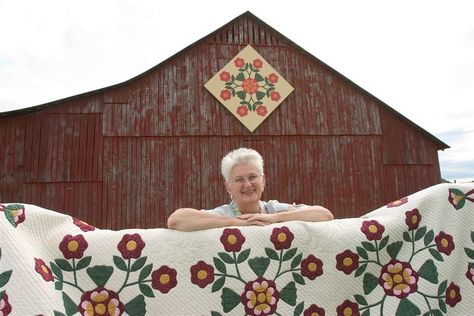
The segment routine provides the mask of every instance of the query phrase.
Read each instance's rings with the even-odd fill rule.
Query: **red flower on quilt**
[[[288,227],[284,226],[282,227],[273,229],[270,239],[272,243],[273,243],[276,250],[289,249],[291,246],[292,242],[294,239],[294,234],[290,231]]]
[[[5,207],[4,206],[0,204],[0,213],[2,210],[3,212]]]
[[[5,316],[10,314],[12,310],[12,308],[8,300],[8,296],[6,292],[5,292],[0,300],[0,315],[5,315]]]
[[[165,294],[169,292],[173,288],[177,285],[176,273],[177,274],[176,270],[165,265],[152,272],[152,288],[156,289]]]
[[[324,316],[325,314],[325,310],[322,308],[321,308],[314,304],[313,304],[309,306],[309,308],[304,311],[303,315],[306,316]]]
[[[107,289],[103,287],[99,287],[91,291],[87,291],[82,294],[80,304],[79,302],[78,308],[81,315],[110,315],[117,316],[122,315],[125,309],[124,304],[120,300],[119,295],[115,292]]]
[[[246,116],[248,113],[248,108],[245,106],[239,106],[236,111],[239,116],[242,117]]]
[[[403,198],[395,201],[394,201],[388,204],[387,205],[388,208],[397,207],[404,204],[408,202],[408,198],[406,197]]]
[[[245,62],[244,59],[240,58],[236,58],[234,61],[234,65],[239,68],[241,68],[245,66]]]
[[[252,64],[253,64],[254,67],[259,69],[262,68],[263,64],[263,62],[259,59],[255,59]]]
[[[275,73],[271,73],[268,77],[269,82],[273,84],[277,83],[278,81],[278,77]]]
[[[268,112],[266,106],[262,105],[257,107],[256,112],[259,116],[265,116],[267,113]]]
[[[406,215],[405,222],[407,225],[409,230],[414,230],[418,229],[421,218],[422,218],[420,213],[418,209],[416,208],[414,209],[406,212],[405,215]]]
[[[337,255],[336,256],[337,265],[336,266],[337,269],[344,272],[346,274],[350,274],[359,267],[359,255],[349,250],[345,250],[345,251]]]
[[[50,281],[54,281],[54,278],[51,270],[42,259],[34,258],[35,262],[35,271],[41,275],[44,280],[48,282]]]
[[[225,228],[220,238],[221,243],[223,244],[224,248],[227,252],[238,252],[240,251],[242,246],[245,241],[245,237],[242,234],[239,229],[229,228]]]
[[[12,226],[15,227],[24,222],[26,217],[24,205],[20,204],[11,204],[4,206],[3,204],[0,209],[2,211],[3,211],[5,216]]]
[[[230,91],[226,89],[221,91],[220,96],[224,101],[229,100],[232,96],[231,91]]]
[[[366,236],[367,240],[380,240],[386,228],[375,220],[368,220],[370,221],[365,221],[362,223],[361,230]]]
[[[318,276],[322,275],[323,273],[323,262],[319,259],[317,258],[313,255],[309,255],[307,258],[302,260],[301,265],[301,274],[311,280],[313,280]]]
[[[78,227],[84,232],[94,231],[96,228],[93,226],[77,218],[73,217],[73,223]]]
[[[226,71],[222,71],[224,72],[221,72],[219,76],[220,76],[220,80],[225,81],[229,81],[231,77],[230,73]]]
[[[279,101],[281,97],[279,93],[280,92],[275,91],[271,91],[273,92],[270,92],[270,97],[272,101]]]
[[[438,251],[443,253],[447,255],[450,255],[452,251],[455,247],[452,236],[441,231],[435,238],[435,241]]]
[[[461,301],[462,297],[460,293],[460,289],[459,286],[458,286],[452,282],[451,283],[446,290],[445,294],[446,298],[446,304],[447,304],[452,307],[453,307],[458,303]]]
[[[85,239],[81,234],[75,236],[69,235],[64,236],[59,246],[59,248],[63,254],[63,255],[67,260],[72,258],[79,259],[83,257],[83,252],[87,249],[88,245],[87,241]]]
[[[117,247],[121,254],[124,259],[129,259],[133,258],[136,259],[141,257],[141,252],[145,246],[144,242],[139,234],[135,233],[136,234],[125,234],[122,238]]]
[[[244,291],[241,295],[241,301],[245,307],[245,311],[246,315],[255,315],[264,316],[273,314],[276,310],[279,299],[279,291],[277,290],[275,282],[271,280],[267,280],[259,276],[257,279],[253,281],[247,282],[245,286]]]
[[[342,304],[337,307],[337,316],[358,316],[360,315],[359,308],[358,304],[353,302],[349,300],[345,300]]]
[[[206,286],[214,281],[214,267],[208,264],[203,261],[199,261],[198,263],[192,266],[191,266],[190,270],[191,274],[191,281],[192,283],[197,285],[202,288],[205,288]]]
[[[399,298],[405,298],[410,294],[416,291],[418,287],[418,274],[411,266],[408,262],[402,262],[396,259],[392,259],[389,263],[382,267],[381,273],[379,279],[379,283],[383,288],[386,294],[391,296],[395,296]]]
[[[468,264],[468,268],[466,274],[466,276],[472,283],[474,286],[474,265]]]

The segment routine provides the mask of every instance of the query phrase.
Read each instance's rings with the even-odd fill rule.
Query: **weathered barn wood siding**
[[[317,203],[328,207],[339,217],[358,216],[383,204],[439,182],[440,176],[437,150],[446,148],[444,144],[419,128],[249,13],[246,13],[227,25],[140,76],[123,84],[81,95],[33,109],[0,116],[0,202],[13,201],[36,204],[70,214],[99,227],[115,229],[130,227],[163,227],[168,215],[177,207],[211,208],[228,200],[220,174],[220,160],[225,153],[240,146],[255,148],[264,155],[267,183],[264,198],[292,202]],[[204,88],[203,84],[247,44],[251,44],[296,89],[252,135]]]

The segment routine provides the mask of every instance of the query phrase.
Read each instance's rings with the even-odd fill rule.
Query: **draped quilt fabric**
[[[186,233],[164,229],[101,230],[69,216],[28,204],[0,204],[0,315],[295,315],[472,315],[474,308],[474,186],[470,184],[443,184],[434,186],[389,204],[360,218],[344,219],[318,223],[289,222],[260,227],[231,227]]]

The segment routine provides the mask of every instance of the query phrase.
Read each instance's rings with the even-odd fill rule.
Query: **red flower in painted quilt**
[[[241,301],[245,308],[245,315],[255,315],[264,316],[273,314],[276,310],[279,297],[279,293],[274,282],[270,280],[267,280],[259,276],[256,280],[248,282],[245,286],[244,292],[241,295]]]
[[[307,258],[302,260],[301,265],[301,274],[311,280],[313,280],[318,276],[322,275],[323,273],[323,262],[319,259],[317,258],[313,255],[309,255]]]
[[[407,262],[401,262],[396,259],[392,259],[389,263],[382,267],[381,273],[379,279],[378,278],[379,283],[382,287],[387,295],[391,296],[395,296],[399,298],[404,298],[417,290],[418,282],[419,277],[417,272],[412,269],[411,265]]]
[[[466,276],[472,283],[474,286],[474,265],[468,264],[468,268],[466,274]]]
[[[379,223],[375,220],[368,220],[370,221],[365,221],[362,223],[361,230],[366,236],[367,240],[380,240],[385,229],[384,226]]]
[[[459,286],[458,286],[452,282],[451,283],[446,290],[445,294],[446,296],[446,304],[451,305],[449,306],[454,307],[457,303],[461,301],[462,297],[460,293],[460,289]]]
[[[387,205],[388,208],[395,207],[397,207],[404,204],[408,202],[408,198],[406,197],[403,198],[395,201],[394,201],[388,204]]]
[[[84,232],[94,231],[96,228],[93,226],[77,218],[73,217],[73,223],[78,227]]]
[[[421,219],[422,218],[420,213],[418,209],[416,208],[414,209],[405,213],[406,217],[405,222],[407,225],[409,230],[416,230],[419,226]]]
[[[271,73],[268,77],[269,82],[273,84],[277,83],[278,81],[278,77],[275,73]]]
[[[360,315],[359,308],[358,304],[353,302],[349,300],[345,300],[342,304],[337,307],[337,315],[340,316],[358,316]]]
[[[259,88],[257,80],[249,77],[250,78],[245,78],[242,83],[242,90],[249,94],[253,94],[257,92]]]
[[[135,233],[136,234],[125,234],[122,238],[117,247],[121,254],[124,259],[129,259],[133,258],[136,259],[140,257],[142,251],[145,246],[144,242],[139,234]]]
[[[234,65],[239,68],[241,68],[245,66],[245,62],[244,59],[240,58],[236,58],[234,61]]]
[[[224,248],[227,252],[238,252],[240,251],[242,246],[245,241],[245,237],[242,234],[239,229],[229,228],[225,228],[220,238],[221,243],[223,244]]]
[[[346,274],[350,274],[359,267],[359,255],[349,250],[345,250],[345,251],[337,255],[336,256],[337,263],[336,268],[341,271],[342,271]]]
[[[12,310],[12,308],[10,304],[9,305],[8,296],[6,292],[5,292],[0,300],[0,315],[5,316],[10,314]]]
[[[455,247],[452,236],[441,231],[435,238],[435,241],[438,251],[443,253],[447,255],[450,255],[452,251]]]
[[[322,308],[321,308],[314,304],[311,304],[308,309],[305,310],[303,315],[306,316],[324,316],[325,314],[325,310]]]
[[[220,94],[220,97],[225,101],[230,99],[232,95],[230,90],[224,89],[226,90],[222,90]]]
[[[103,287],[99,287],[91,291],[87,291],[82,294],[80,304],[79,302],[78,308],[81,315],[95,316],[96,315],[118,316],[123,314],[125,308],[123,303],[120,300],[119,295],[115,292],[107,289]]]
[[[294,239],[294,234],[290,231],[288,227],[284,226],[282,227],[273,229],[270,239],[274,245],[274,246],[276,250],[289,249],[291,246],[291,244]]]
[[[50,281],[54,281],[54,278],[51,270],[42,259],[34,258],[35,262],[35,271],[41,275],[44,280],[48,282]]]
[[[267,110],[266,106],[260,105],[262,106],[258,106],[256,110],[257,114],[261,116],[265,116],[267,114]]]
[[[192,266],[191,266],[190,270],[191,274],[191,281],[192,283],[197,285],[202,288],[205,288],[206,286],[214,281],[214,267],[208,264],[203,261],[199,261],[198,263]]]
[[[85,239],[81,234],[75,236],[69,235],[64,236],[59,246],[59,248],[63,254],[63,255],[67,260],[72,258],[79,259],[83,257],[83,252],[87,249],[88,245],[87,241]]]
[[[241,117],[243,117],[247,115],[248,113],[248,108],[245,106],[239,106],[237,109],[237,114]]]
[[[176,270],[164,265],[159,268],[159,269],[152,272],[152,287],[158,290],[163,293],[167,293],[173,288],[177,285]]]
[[[270,93],[270,97],[272,101],[276,101],[280,100],[281,96],[280,96],[279,92],[273,91],[271,92]]]
[[[4,206],[0,204],[0,212],[4,210],[5,207]]]
[[[221,72],[219,76],[220,76],[220,80],[224,81],[226,82],[230,80],[231,76],[229,72],[225,71],[224,71],[222,72]]]
[[[263,63],[260,59],[256,59],[253,61],[253,65],[254,67],[259,69],[262,68],[263,64]]]

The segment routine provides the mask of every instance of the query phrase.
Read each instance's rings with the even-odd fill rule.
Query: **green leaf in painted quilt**
[[[146,315],[146,303],[143,295],[139,295],[133,299],[126,304],[125,304],[124,308],[126,313],[131,316],[142,316]]]
[[[434,309],[436,310],[431,310],[423,314],[423,316],[443,316],[443,313],[438,309]]]
[[[241,81],[245,80],[245,76],[243,72],[240,72],[236,77],[235,79],[239,81]]]
[[[370,316],[370,309],[366,309],[361,315],[362,316]]]
[[[291,263],[291,269],[294,269],[295,268],[301,263],[302,257],[303,254],[302,253],[298,254],[295,258],[294,257]]]
[[[474,249],[464,248],[466,254],[470,259],[474,259]]]
[[[152,289],[149,285],[142,283],[140,283],[139,286],[139,288],[142,294],[147,297],[151,297],[151,298],[155,297],[155,296]]]
[[[0,274],[0,287],[3,287],[9,280],[12,274],[12,270],[8,270]]]
[[[408,231],[405,231],[403,234],[403,239],[408,242],[411,242],[412,240],[410,235]]]
[[[357,252],[361,258],[368,260],[368,255],[367,251],[363,248],[358,246],[357,249],[356,247]]]
[[[296,302],[297,294],[296,295],[297,288],[296,290],[295,282],[292,281],[287,284],[280,292],[280,297],[283,301],[292,306],[295,306]]]
[[[221,296],[221,304],[225,313],[227,313],[233,310],[240,302],[240,295],[235,292],[231,289],[227,288],[223,288],[223,290]]]
[[[359,305],[363,305],[364,306],[368,305],[368,303],[364,296],[360,295],[354,295],[354,297],[356,301]]]
[[[387,252],[390,256],[393,259],[397,258],[398,254],[401,249],[403,245],[403,243],[402,241],[399,241],[392,243],[387,246]]]
[[[378,278],[372,274],[370,273],[366,273],[364,276],[363,280],[363,284],[364,294],[367,295],[371,293],[378,285]]]
[[[355,277],[357,277],[363,274],[365,271],[368,265],[367,263],[366,263],[362,265],[356,270]]]
[[[266,247],[265,250],[265,252],[270,259],[274,260],[279,261],[279,257],[276,251],[270,248]]]
[[[303,313],[304,305],[304,301],[302,301],[302,302],[298,304],[295,308],[293,315],[293,316],[297,316],[301,315],[302,311]]]
[[[67,315],[63,313],[58,311],[54,311],[54,316],[67,316]]]
[[[456,196],[456,205],[454,205],[451,201],[451,204],[456,208],[454,209],[458,210],[464,207],[466,201],[466,197],[465,193],[458,189],[449,189],[449,194],[450,198],[453,194]],[[458,199],[457,197],[462,197]]]
[[[211,311],[211,316],[222,316],[219,312],[213,311]]]
[[[389,235],[388,235],[384,237],[381,241],[379,245],[379,251],[382,250],[383,250],[383,249],[387,244],[389,240]]]
[[[113,273],[113,267],[109,266],[101,265],[97,265],[86,269],[87,273],[91,279],[96,285],[103,288]]]
[[[438,284],[438,275],[437,268],[434,263],[433,260],[429,259],[419,268],[418,272],[419,276],[434,284]]]
[[[439,295],[437,296],[441,296],[445,291],[447,287],[447,283],[448,281],[446,280],[444,281],[439,285],[437,294]]]
[[[239,264],[247,260],[250,254],[251,249],[247,249],[245,250],[240,253],[239,254],[237,258],[237,264]]]
[[[443,299],[439,299],[438,301],[439,307],[442,312],[447,313],[447,310],[445,301]]]
[[[113,261],[115,265],[118,269],[123,271],[127,271],[128,269],[127,265],[123,258],[115,255],[113,257]]]
[[[52,272],[58,279],[63,280],[63,275],[62,271],[54,262],[50,262],[50,265]]]
[[[471,240],[474,244],[474,231],[471,231]]]
[[[270,259],[269,258],[261,257],[256,257],[249,260],[248,259],[248,263],[250,267],[255,274],[260,277],[264,275],[270,263]]]
[[[141,281],[148,277],[150,274],[153,268],[153,264],[152,263],[147,265],[140,271],[139,276],[139,281]]]
[[[294,281],[299,284],[303,285],[305,284],[305,280],[304,279],[300,274],[294,272],[292,273],[293,279]]]
[[[1,301],[6,291],[1,291],[0,294],[0,301]]]
[[[430,248],[429,251],[432,256],[437,260],[440,261],[444,261],[444,260],[440,253],[436,249]]]
[[[235,261],[234,260],[228,253],[224,252],[219,252],[218,254],[219,256],[225,263],[230,264],[234,264]]]
[[[415,241],[417,241],[424,237],[426,233],[427,227],[425,226],[418,228],[415,234]]]
[[[63,284],[62,280],[60,281],[56,281],[55,284],[55,289],[59,291],[62,291],[63,289]]]
[[[296,255],[297,249],[298,248],[293,248],[289,250],[283,255],[283,261],[287,261],[294,257],[295,253]]]
[[[431,230],[425,235],[424,240],[424,245],[427,246],[433,241],[434,237],[434,232],[435,231]]]
[[[409,300],[406,298],[400,300],[400,302],[396,311],[396,316],[413,316],[420,315],[421,313],[420,309]]]
[[[86,256],[88,257],[84,257],[77,263],[76,267],[76,270],[80,270],[85,268],[89,266],[90,263],[92,258],[91,256]]]
[[[215,257],[213,259],[215,268],[222,273],[226,274],[226,267],[224,263],[219,258]]]
[[[263,78],[259,73],[255,73],[255,80],[258,82],[260,82],[264,80],[264,76]]]
[[[64,271],[73,271],[73,268],[71,264],[67,260],[63,259],[55,259],[55,262],[59,267],[61,269]]]
[[[258,91],[257,90],[256,95],[257,100],[262,100],[265,96],[266,95],[265,92]]]
[[[368,242],[362,242],[362,246],[368,251],[371,252],[375,252],[376,250],[375,246],[372,243]]]
[[[68,296],[66,292],[63,291],[62,293],[63,303],[65,309],[66,315],[71,316],[69,315],[73,315],[79,311],[76,303]]]
[[[246,92],[244,91],[237,91],[236,94],[241,100],[245,100],[246,98]]]
[[[223,277],[218,278],[213,284],[211,292],[213,293],[218,291],[222,288],[225,283],[225,276],[221,276]]]
[[[145,257],[141,257],[136,260],[132,265],[131,268],[131,272],[137,271],[142,268],[145,264],[147,259],[146,255]]]

